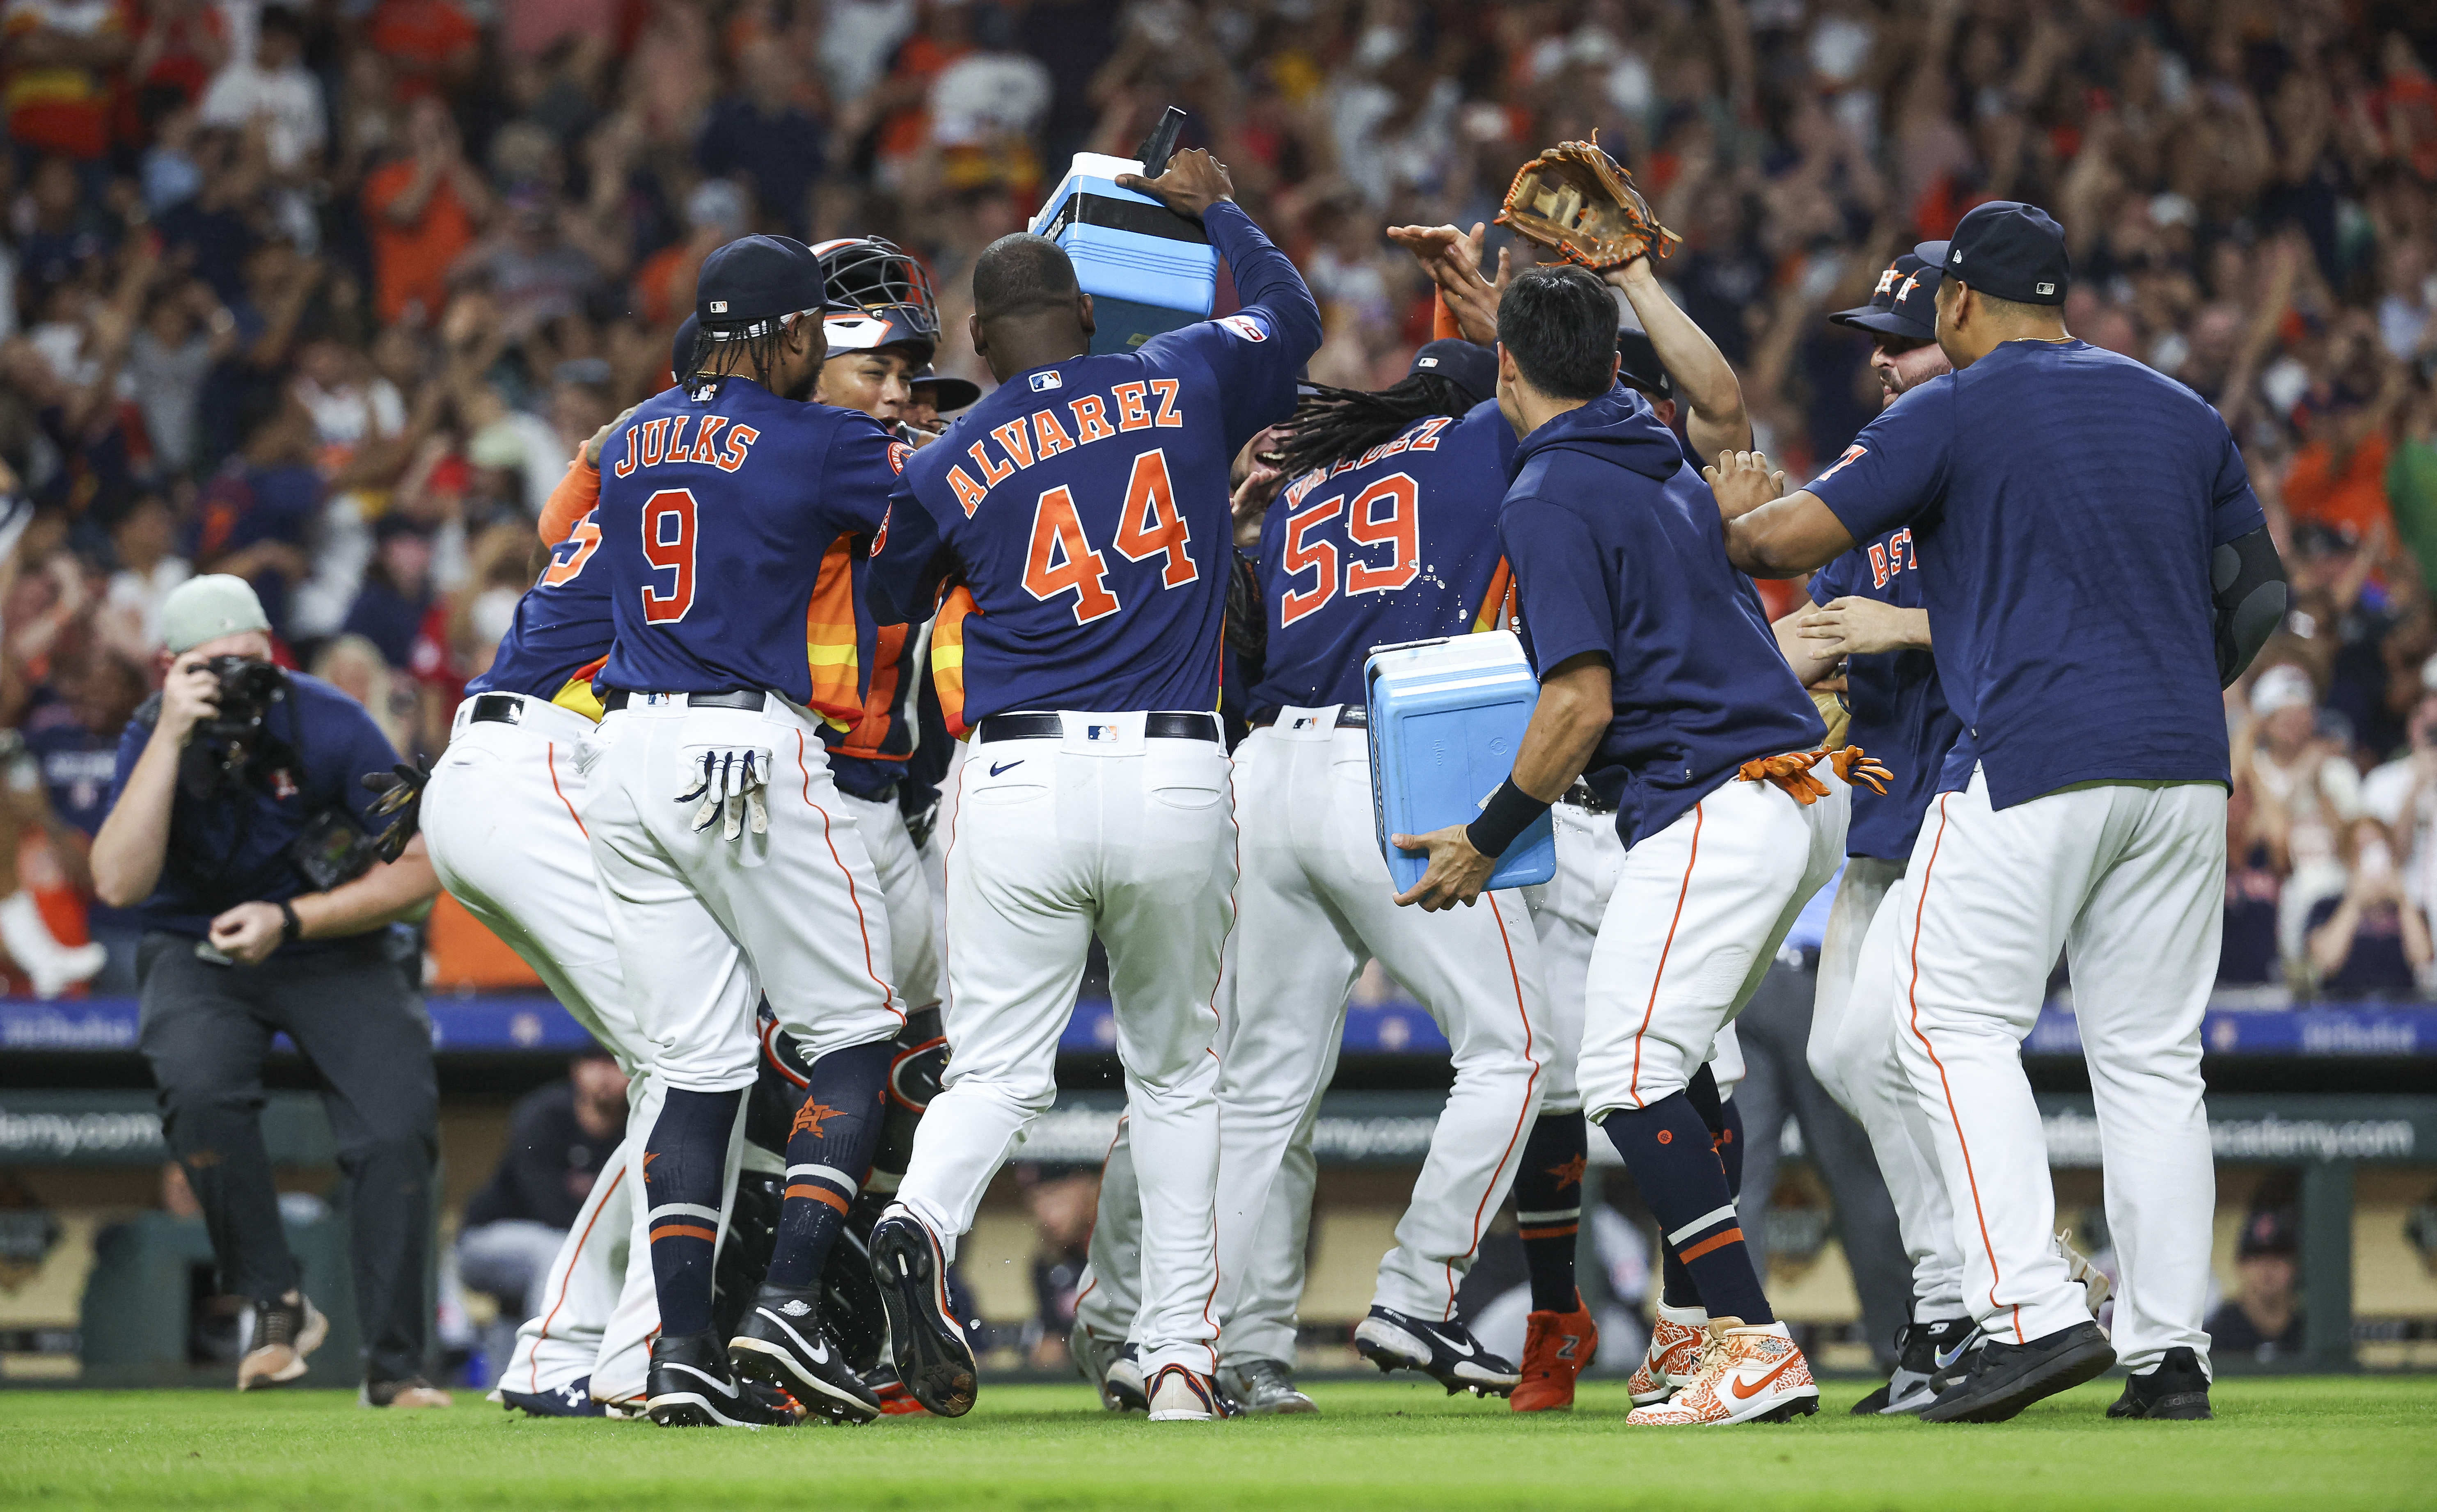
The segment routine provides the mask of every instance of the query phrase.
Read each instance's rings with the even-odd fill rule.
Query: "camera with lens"
[[[239,655],[226,654],[210,658],[202,665],[219,682],[218,711],[195,725],[181,764],[182,788],[197,799],[211,797],[239,780],[266,742],[265,726],[271,709],[288,697],[287,674],[273,664]]]

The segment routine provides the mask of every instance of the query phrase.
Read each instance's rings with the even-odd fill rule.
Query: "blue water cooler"
[[[1215,295],[1217,257],[1201,226],[1148,197],[1116,186],[1116,175],[1144,173],[1143,161],[1087,152],[1076,154],[1066,174],[1028,229],[1057,242],[1072,259],[1081,289],[1093,296],[1096,326],[1091,349],[1094,354],[1131,352],[1152,336],[1209,318]]]
[[[1517,635],[1501,631],[1375,648],[1366,661],[1365,681],[1376,814],[1380,847],[1398,893],[1411,889],[1427,870],[1427,856],[1408,854],[1390,843],[1391,834],[1421,834],[1472,821],[1511,773],[1540,690]],[[1494,890],[1549,882],[1556,870],[1552,822],[1545,813],[1518,836],[1499,860],[1487,885]]]

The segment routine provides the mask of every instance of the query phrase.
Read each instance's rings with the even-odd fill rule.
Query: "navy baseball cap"
[[[1914,251],[1923,263],[1986,294],[2021,303],[2058,306],[2064,303],[2071,280],[2070,261],[2060,225],[2043,210],[2023,202],[1999,200],[1977,205],[1963,217],[1950,239],[1920,243]]]
[[[1408,374],[1433,373],[1446,379],[1474,405],[1496,397],[1498,366],[1494,350],[1459,339],[1440,339],[1426,343],[1417,351]]]
[[[1654,400],[1674,400],[1675,393],[1672,379],[1658,357],[1653,343],[1644,331],[1629,328],[1619,328],[1617,339],[1620,360],[1620,379]]]
[[[1832,313],[1827,318],[1832,323],[1917,341],[1934,340],[1936,332],[1935,298],[1942,276],[1937,267],[1925,265],[1918,255],[1903,252],[1881,274],[1868,304]]]
[[[800,315],[823,311],[826,304],[823,275],[817,259],[804,244],[786,237],[757,235],[731,240],[705,257],[698,277],[695,313],[703,332],[715,339],[747,339],[769,334]]]

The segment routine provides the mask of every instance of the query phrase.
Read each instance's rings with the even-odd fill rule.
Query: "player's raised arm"
[[[1666,373],[1689,406],[1685,435],[1695,456],[1709,457],[1723,450],[1748,450],[1753,444],[1753,432],[1739,379],[1714,341],[1669,297],[1646,254],[1603,275],[1604,280],[1625,294]]]

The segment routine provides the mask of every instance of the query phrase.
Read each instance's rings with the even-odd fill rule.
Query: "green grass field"
[[[1266,1508],[1662,1507],[1711,1512],[1779,1508],[1971,1512],[1982,1508],[2393,1509],[2437,1506],[2437,1378],[2313,1378],[2227,1382],[2218,1387],[2214,1423],[2112,1423],[2101,1415],[2120,1385],[2098,1382],[1995,1427],[1941,1427],[1845,1415],[1861,1384],[1830,1383],[1821,1415],[1796,1424],[1691,1432],[1627,1429],[1622,1386],[1589,1386],[1576,1414],[1516,1419],[1499,1403],[1449,1399],[1429,1384],[1316,1382],[1323,1416],[1164,1426],[1103,1416],[1081,1386],[989,1386],[968,1419],[890,1418],[866,1429],[675,1433],[626,1422],[522,1420],[464,1393],[452,1411],[388,1414],[360,1410],[346,1394],[14,1392],[0,1395],[0,1507],[587,1507],[988,1508],[1246,1506]]]

